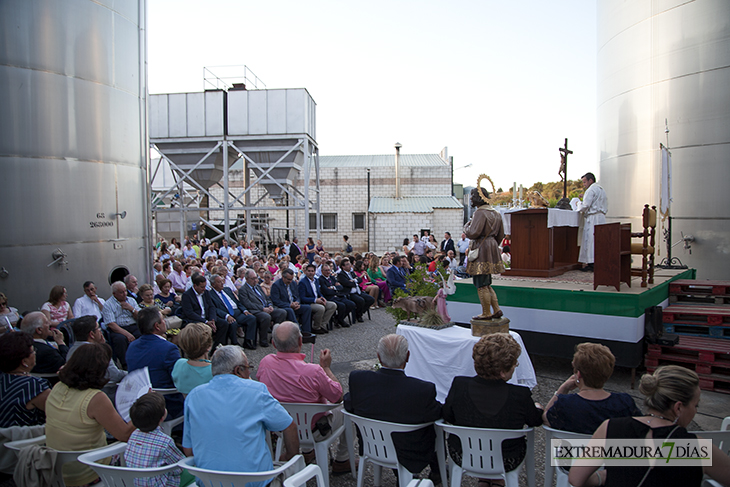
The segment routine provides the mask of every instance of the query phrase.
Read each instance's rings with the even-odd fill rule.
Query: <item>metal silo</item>
[[[1,0],[0,5],[0,166],[2,176],[0,251],[0,289],[20,311],[38,309],[47,298],[53,284],[66,286],[71,304],[82,292],[83,281],[94,280],[102,297],[110,297],[108,281],[111,271],[121,266],[138,275],[143,283],[149,274],[149,235],[147,166],[145,0],[120,2],[81,0]]]
[[[730,184],[730,3],[725,0],[663,1],[635,0],[630,1],[598,0],[598,135],[600,155],[600,182],[609,195],[609,219],[632,222],[635,231],[640,224],[638,218],[645,203],[660,206],[660,143],[666,144],[665,119],[669,130],[669,142],[673,165],[672,242],[679,242],[683,235],[692,235],[691,255],[678,244],[672,253],[688,266],[696,268],[700,279],[730,279],[730,192],[727,188]],[[658,226],[657,236],[662,258],[667,257],[666,247]]]

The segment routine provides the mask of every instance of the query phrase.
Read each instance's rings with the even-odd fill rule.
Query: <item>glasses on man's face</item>
[[[255,365],[249,364],[250,365],[241,364],[236,367],[239,367],[244,368],[250,370],[248,371],[255,370]]]

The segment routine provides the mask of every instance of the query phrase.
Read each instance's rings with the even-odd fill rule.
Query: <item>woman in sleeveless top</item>
[[[104,428],[118,440],[126,441],[135,428],[132,423],[126,423],[117,412],[110,400],[101,390],[106,383],[105,375],[112,354],[111,349],[107,344],[91,343],[78,348],[58,374],[60,382],[55,385],[46,402],[46,446],[57,450],[76,451],[94,449],[107,445]],[[63,476],[66,487],[83,486],[95,483],[98,476],[93,470],[77,462],[72,462],[63,466]]]
[[[686,428],[695,416],[700,398],[699,379],[695,372],[678,366],[659,367],[653,374],[646,374],[642,377],[639,390],[645,397],[646,415],[642,416],[610,419],[603,422],[593,435],[593,439],[639,439],[646,438],[683,440],[697,438],[694,434],[687,432]],[[661,487],[673,485],[692,486],[700,486],[704,473],[725,485],[730,485],[730,459],[714,444],[712,450],[712,466],[707,467],[697,466],[638,466],[634,467],[620,466],[610,466],[600,472],[596,466],[583,466],[577,463],[570,469],[569,482],[575,486],[602,485],[628,487]]]

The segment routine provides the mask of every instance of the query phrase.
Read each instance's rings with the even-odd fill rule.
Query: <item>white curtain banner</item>
[[[672,177],[671,172],[671,154],[667,148],[662,144],[660,144],[661,152],[661,186],[660,207],[660,211],[665,219],[669,213],[669,208],[672,200],[671,181]]]

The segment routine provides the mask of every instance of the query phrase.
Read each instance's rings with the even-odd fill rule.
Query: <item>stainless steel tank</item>
[[[0,161],[2,188],[0,192],[0,290],[8,296],[11,305],[23,310],[37,310],[47,298],[52,285],[66,286],[71,304],[81,294],[83,281],[95,280],[101,297],[110,297],[108,279],[113,268],[127,269],[145,282],[149,275],[149,198],[147,170],[145,0],[123,2],[80,0],[1,0],[0,5]]]
[[[641,209],[645,203],[660,206],[660,143],[666,144],[665,118],[669,129],[669,146],[672,153],[673,171],[672,240],[677,243],[683,235],[692,235],[691,255],[680,245],[673,249],[673,254],[686,264],[697,269],[699,279],[730,279],[730,190],[730,6],[727,0],[663,1],[636,0],[630,1],[598,0],[598,136],[600,156],[600,183],[606,190],[609,200],[609,220],[631,222],[635,231],[640,225]],[[667,251],[658,228],[659,258],[666,258]]]

